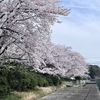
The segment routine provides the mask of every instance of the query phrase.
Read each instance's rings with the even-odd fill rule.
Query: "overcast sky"
[[[62,5],[66,6],[65,7],[70,9],[71,7],[71,11],[69,15],[70,16],[65,17],[61,16],[58,18],[62,21],[64,21],[60,24],[55,24],[52,28],[53,31],[52,36],[52,42],[56,44],[60,44],[68,46],[70,46],[74,49],[73,50],[78,52],[83,56],[86,58],[86,62],[88,63],[92,63],[97,64],[100,62],[100,1],[98,0],[81,0],[83,1],[77,0],[62,0]]]

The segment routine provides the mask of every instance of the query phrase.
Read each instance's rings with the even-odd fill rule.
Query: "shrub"
[[[44,82],[43,87],[45,87],[49,86],[49,84],[47,80],[45,78]]]
[[[55,85],[56,86],[61,84],[62,83],[60,78],[57,76],[50,75],[48,74],[44,74],[45,77],[48,82],[48,85],[53,86],[51,85]]]
[[[59,77],[55,76],[52,77],[53,83],[55,86],[62,84],[61,83],[61,81]]]
[[[79,76],[76,76],[75,79],[76,80],[80,80],[83,79]]]
[[[7,81],[8,70],[6,68],[2,67],[2,69],[0,66],[0,96],[4,96],[10,93],[10,87]]]
[[[7,81],[6,77],[0,76],[0,96],[4,96],[8,94],[10,94],[11,90],[10,92],[10,88]]]
[[[42,76],[41,75],[37,75],[37,81],[38,79],[37,84],[37,85],[41,87],[44,85],[44,81]]]
[[[33,75],[27,72],[16,70],[14,71],[10,71],[8,75],[8,79],[10,86],[13,90],[22,91],[27,91],[33,89],[34,89],[35,85],[36,87],[36,82],[34,76],[31,76]]]

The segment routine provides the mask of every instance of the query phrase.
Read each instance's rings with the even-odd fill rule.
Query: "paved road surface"
[[[67,88],[66,88],[63,90],[57,91],[51,94],[40,99],[37,100],[69,100],[70,97],[71,99],[71,97],[76,91],[77,90],[80,88],[74,87],[69,88],[71,87]]]
[[[69,100],[100,100],[100,94],[99,96],[100,93],[99,92],[96,84],[87,84],[83,89],[71,97]],[[67,100],[67,99],[66,98],[66,100]]]
[[[63,89],[65,90],[57,91],[55,92],[50,95],[44,97],[40,99],[37,100],[100,100],[99,91],[98,93],[97,85],[95,84],[88,84],[82,88],[80,87],[74,87]]]

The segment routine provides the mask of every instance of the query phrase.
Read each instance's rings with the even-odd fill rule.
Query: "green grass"
[[[24,95],[19,92],[18,93],[14,92],[13,93],[4,97],[0,97],[0,100],[20,100]],[[41,91],[37,90],[32,90],[34,91],[25,92],[27,93],[31,93],[35,94],[40,98],[41,98],[47,94],[43,94]]]
[[[4,97],[2,97],[2,99],[1,98],[0,96],[0,100],[18,100],[22,100],[20,99],[24,100],[23,97],[32,95],[33,94],[37,96],[35,97],[41,98],[47,95],[52,93],[53,92],[47,93],[47,94],[42,92],[41,90],[37,89],[33,90],[31,90],[27,92],[21,92],[13,91],[11,94]],[[59,85],[58,87],[57,85],[57,90],[61,90]]]
[[[16,100],[20,100],[21,98],[21,97],[12,93],[13,94],[8,95],[4,97],[2,97],[2,99],[0,97],[0,100]]]

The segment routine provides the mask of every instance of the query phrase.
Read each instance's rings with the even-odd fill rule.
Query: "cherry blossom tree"
[[[0,0],[0,58],[3,58],[17,61],[26,63],[32,66],[34,70],[42,73],[46,73],[55,75],[59,75],[63,77],[68,77],[77,76],[81,75],[81,76],[85,75],[85,72],[87,72],[87,67],[84,58],[78,53],[74,51],[69,47],[64,46],[60,45],[56,45],[52,43],[51,42],[51,31],[50,27],[56,22],[59,22],[57,18],[60,14],[61,15],[67,16],[69,14],[69,10],[59,5],[60,0]]]
[[[59,75],[63,77],[71,77],[80,76],[84,76],[87,71],[88,73],[88,68],[86,64],[85,60],[82,55],[81,55],[78,53],[74,51],[73,51],[71,47],[67,47],[62,45],[54,45],[52,49],[52,54],[54,58],[55,62],[54,67],[55,65],[55,70],[54,72]]]
[[[52,44],[47,45],[49,46],[49,51],[45,51],[46,55],[41,56],[43,57],[43,61],[45,65],[46,66],[42,65],[41,65],[37,67],[36,66],[36,70],[42,73],[46,73],[55,75],[59,75],[63,77],[70,77],[68,78],[79,76],[86,76],[85,72],[86,73],[88,72],[88,68],[86,64],[85,60],[82,55],[81,55],[78,53],[74,51],[73,51],[71,47],[67,47],[62,45],[57,45],[50,43]]]
[[[0,0],[0,55],[4,54],[5,51],[9,48],[13,47],[12,52],[13,50],[13,55],[9,58],[14,58],[18,59],[18,57],[15,57],[14,52],[18,51],[16,52],[20,51],[20,55],[18,52],[19,59],[21,59],[26,56],[26,58],[33,63],[33,59],[32,59],[33,57],[37,58],[34,55],[36,54],[35,51],[40,49],[41,45],[43,46],[47,42],[50,37],[51,32],[50,28],[50,24],[51,25],[58,21],[57,19],[57,15],[63,15],[67,16],[69,14],[69,10],[59,5],[59,0],[21,0]],[[21,50],[18,50],[19,49]]]

